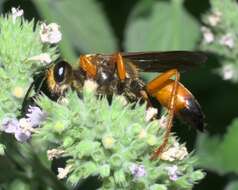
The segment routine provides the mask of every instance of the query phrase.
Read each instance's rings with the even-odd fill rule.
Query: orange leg
[[[80,67],[86,72],[88,76],[94,78],[96,76],[97,70],[97,69],[95,65],[91,63],[90,56],[82,55],[80,57]]]
[[[168,140],[172,126],[173,126],[173,119],[176,106],[176,100],[178,87],[178,83],[180,79],[180,75],[178,71],[176,69],[172,69],[162,74],[147,84],[146,88],[148,93],[152,95],[153,96],[156,92],[160,90],[164,83],[169,80],[172,76],[175,76],[175,80],[169,102],[168,107],[169,112],[168,119],[166,127],[166,131],[163,142],[158,149],[156,149],[151,158],[151,159],[155,159],[162,153],[168,142]]]
[[[122,55],[120,53],[116,53],[115,55],[117,70],[119,78],[121,81],[124,81],[126,77],[126,71],[125,64],[123,60]]]

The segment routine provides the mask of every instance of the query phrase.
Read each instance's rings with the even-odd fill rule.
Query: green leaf
[[[17,188],[19,190],[30,190],[31,189],[29,184],[27,184],[20,180],[17,179],[15,180],[10,184],[8,188],[9,190],[13,190]]]
[[[99,3],[94,0],[78,0],[62,1],[40,0],[36,0],[35,3],[44,16],[49,20],[56,22],[61,26],[61,30],[63,33],[63,38],[66,38],[72,47],[76,47],[80,52],[85,53],[111,53],[117,49],[116,40],[114,36],[111,28],[102,8]]]
[[[229,127],[229,129],[227,133],[221,141],[221,139],[217,137],[201,136],[198,140],[198,154],[200,157],[200,165],[211,170],[217,171],[218,173],[223,174],[230,172],[234,172],[238,173],[238,166],[237,157],[238,155],[236,150],[238,146],[238,119],[235,119]]]
[[[176,0],[169,2],[161,2],[153,1],[151,6],[145,5],[145,1],[140,1],[130,16],[127,26],[126,34],[125,47],[127,51],[148,51],[155,50],[153,51],[170,50],[175,50],[179,49],[188,50],[194,49],[196,43],[199,39],[199,26],[195,19],[190,15],[187,12],[183,7],[181,0]],[[142,9],[142,6],[147,7]]]
[[[238,188],[238,181],[233,181],[231,182],[227,185],[225,189],[228,190],[237,190]]]

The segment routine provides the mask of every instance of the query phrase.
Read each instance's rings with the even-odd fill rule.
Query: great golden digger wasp
[[[70,88],[77,91],[81,90],[84,84],[84,81],[90,79],[95,81],[98,84],[97,93],[111,97],[115,94],[123,94],[129,102],[136,102],[140,100],[147,102],[148,106],[153,106],[151,99],[157,99],[155,100],[168,109],[168,116],[165,136],[162,144],[154,153],[152,158],[156,158],[163,150],[166,146],[173,122],[174,115],[178,116],[200,131],[203,131],[204,127],[204,116],[198,102],[188,89],[180,83],[180,72],[185,71],[192,67],[200,64],[206,62],[206,56],[200,52],[178,51],[173,51],[169,52],[148,52],[126,53],[117,53],[109,55],[101,54],[88,54],[80,56],[77,68],[73,68],[70,64],[64,61],[60,61],[56,64],[53,64],[38,75],[34,76],[34,82],[30,88],[34,87],[37,91],[41,91],[54,101],[63,96],[67,90]],[[139,71],[148,72],[160,72],[161,74],[151,81],[146,84],[139,76]]]

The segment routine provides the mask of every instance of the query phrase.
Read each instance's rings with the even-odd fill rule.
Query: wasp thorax
[[[109,70],[101,69],[97,72],[96,79],[97,83],[102,86],[102,85],[106,85],[106,86],[111,84],[111,83],[114,79],[114,73],[113,73]]]

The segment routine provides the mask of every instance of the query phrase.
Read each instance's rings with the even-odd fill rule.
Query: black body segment
[[[177,114],[181,119],[189,124],[193,127],[197,129],[202,132],[204,131],[204,123],[205,118],[200,105],[195,98],[188,98],[186,101],[186,107],[185,107],[178,112]]]

